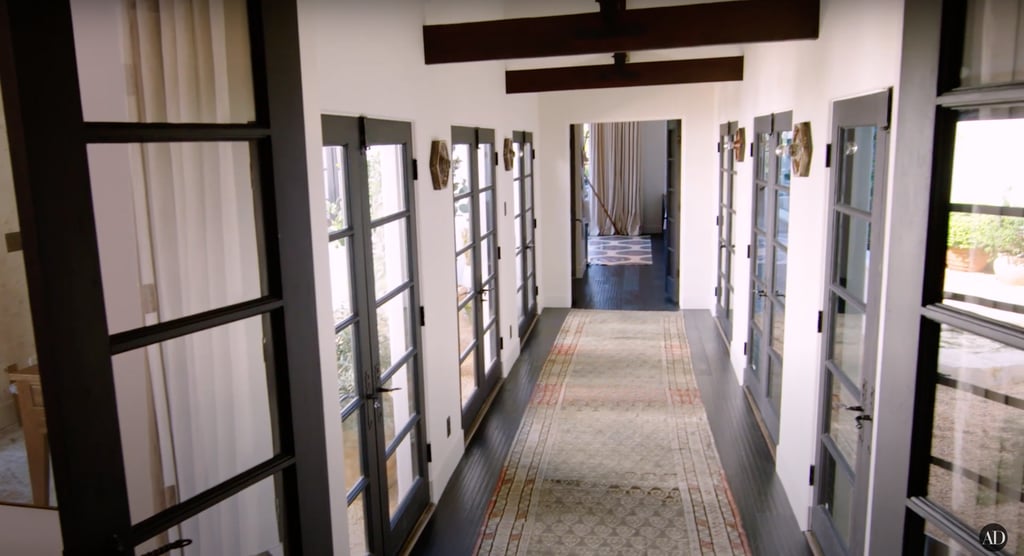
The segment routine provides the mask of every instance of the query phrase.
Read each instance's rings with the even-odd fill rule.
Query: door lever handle
[[[380,393],[386,393],[401,390],[401,387],[391,388],[377,387],[374,392],[367,394],[364,396],[366,400],[380,400]]]
[[[402,389],[401,387],[387,388],[381,387],[376,388],[376,392],[380,393],[384,393],[397,391]]]
[[[843,409],[851,411],[863,412],[864,408],[863,407],[859,405],[854,405],[856,406],[842,406],[842,410]]]
[[[871,422],[872,420],[871,415],[859,415],[855,417],[856,427],[858,430],[863,428],[863,422]]]

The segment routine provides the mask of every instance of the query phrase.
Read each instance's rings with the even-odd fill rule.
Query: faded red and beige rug
[[[718,457],[694,377],[680,313],[575,310],[570,313],[545,364],[493,496],[477,548],[478,554],[565,554],[582,555],[615,554],[645,555],[749,554],[749,548]]]

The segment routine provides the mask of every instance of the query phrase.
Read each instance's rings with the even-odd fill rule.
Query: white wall
[[[824,165],[825,145],[830,142],[831,106],[835,100],[874,92],[898,84],[902,27],[902,4],[885,0],[873,0],[857,3],[823,0],[819,40],[744,46],[745,77],[742,83],[727,83],[716,86],[719,102],[714,122],[737,120],[751,141],[754,116],[792,110],[794,122],[811,121],[815,149],[810,177],[793,179],[790,206],[790,239],[782,403],[776,468],[799,524],[806,529],[813,488],[807,485],[808,466],[813,463],[818,416],[818,392],[821,363],[821,338],[817,331],[817,312],[823,308],[828,172]],[[742,352],[749,316],[749,263],[739,256],[734,264],[733,283],[736,289],[731,356],[739,378],[746,360]],[[749,157],[737,166],[735,203],[738,213],[736,223],[737,253],[743,253],[750,237],[752,164]],[[714,241],[713,219],[707,228],[699,228],[708,243]],[[705,157],[713,162],[710,139]]]
[[[544,93],[540,95],[541,135],[544,139],[544,147],[537,155],[540,186],[537,191],[539,247],[538,252],[541,285],[540,296],[545,306],[571,307],[570,256],[569,125],[573,123],[682,119],[681,238],[680,303],[684,309],[710,309],[714,303],[715,247],[708,229],[714,225],[717,179],[714,157],[708,158],[703,150],[708,145],[715,146],[717,130],[713,107],[715,89],[711,84]]]
[[[544,151],[542,136],[538,132],[537,101],[533,95],[507,96],[504,91],[504,62],[426,66],[423,61],[422,26],[426,23],[503,18],[502,5],[449,0],[411,3],[399,0],[375,2],[304,0],[300,5],[304,85],[310,172],[310,203],[315,214],[322,209],[320,114],[357,115],[412,122],[414,157],[419,160],[420,179],[415,185],[421,302],[425,309],[427,326],[422,329],[427,433],[433,457],[429,473],[432,497],[436,502],[464,451],[459,384],[455,275],[453,201],[451,187],[435,192],[429,180],[428,159],[431,140],[442,139],[451,144],[451,126],[456,125],[495,129],[497,150],[513,130],[533,131],[535,144]],[[501,167],[496,171],[499,245],[504,256],[499,262],[501,332],[504,339],[503,364],[506,375],[519,353],[515,287],[512,205],[512,175]],[[321,329],[325,331],[320,341],[325,393],[335,388],[326,239],[314,218],[315,263]],[[325,398],[333,500],[342,499],[340,433],[337,402]],[[333,517],[336,538],[345,522],[343,513]],[[539,193],[546,187],[542,178],[534,186]],[[446,436],[446,420],[451,418],[452,435]],[[542,275],[540,285],[542,293],[547,289]]]
[[[656,234],[661,233],[663,220],[662,215],[662,196],[666,193],[667,179],[667,123],[663,121],[645,121],[640,123],[642,214],[641,234]]]

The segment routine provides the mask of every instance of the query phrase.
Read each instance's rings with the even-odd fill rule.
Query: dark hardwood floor
[[[482,419],[450,481],[440,499],[431,518],[410,554],[418,555],[458,556],[471,554],[482,526],[487,507],[541,370],[569,310],[547,307],[539,317],[520,355]]]
[[[573,280],[573,307],[584,309],[641,310],[654,311],[673,311],[679,308],[665,296],[665,250],[663,238],[660,234],[651,235],[653,265],[590,265],[583,278]]]
[[[708,310],[684,311],[685,327],[699,389],[707,411],[716,446],[754,555],[811,555],[810,551],[791,511],[781,484],[774,471],[774,464],[751,410],[733,373],[724,344]],[[411,554],[454,556],[471,554],[482,526],[486,509],[540,371],[567,313],[566,309],[548,309],[543,312],[519,359],[483,419],[466,452]]]

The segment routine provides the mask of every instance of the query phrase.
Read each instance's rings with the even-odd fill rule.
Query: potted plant
[[[993,217],[988,215],[969,213],[951,213],[949,221],[946,262],[948,269],[969,272],[979,272],[985,269],[988,263],[990,256],[988,249],[991,242],[990,221]]]
[[[996,224],[993,232],[992,249],[998,255],[993,263],[993,270],[997,278],[1002,282],[1014,285],[1024,285],[1024,217],[996,217]]]

